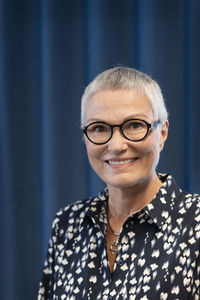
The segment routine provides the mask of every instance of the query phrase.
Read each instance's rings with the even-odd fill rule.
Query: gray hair
[[[86,103],[88,99],[96,93],[101,91],[108,90],[115,90],[128,89],[126,90],[134,89],[138,92],[146,96],[150,102],[153,112],[155,120],[162,120],[168,119],[168,113],[166,107],[161,90],[158,84],[151,77],[146,74],[135,69],[130,68],[126,67],[116,67],[107,70],[99,74],[86,88],[84,92],[82,97],[81,108],[81,124],[84,125],[84,119]]]

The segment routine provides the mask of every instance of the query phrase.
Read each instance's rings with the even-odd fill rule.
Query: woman
[[[106,71],[97,76],[86,89],[82,98],[82,125],[89,161],[94,170],[106,184],[107,188],[96,197],[75,203],[61,210],[55,218],[38,297],[39,300],[56,299],[89,299],[94,300],[99,299],[152,299],[200,299],[200,260],[199,256],[200,244],[200,196],[193,194],[188,194],[181,191],[170,174],[158,174],[156,169],[161,151],[167,138],[168,128],[168,116],[159,85],[145,74],[130,68],[118,67]]]

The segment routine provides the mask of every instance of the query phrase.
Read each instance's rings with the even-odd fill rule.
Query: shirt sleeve
[[[47,254],[45,260],[44,265],[41,282],[40,281],[39,288],[38,296],[37,300],[49,300],[53,298],[53,293],[54,275],[55,255],[55,247],[57,240],[57,229],[58,218],[56,218],[53,223],[52,228],[52,232],[48,247]]]

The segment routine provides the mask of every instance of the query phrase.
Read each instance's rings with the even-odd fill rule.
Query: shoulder
[[[171,174],[159,174],[160,179],[163,183],[161,188],[157,196],[158,196],[156,200],[159,208],[163,211],[163,216],[168,211],[167,215],[171,215],[170,216],[175,224],[183,224],[180,226],[186,225],[195,226],[200,220],[200,195],[195,193],[191,193],[184,191],[179,187],[174,178]],[[161,215],[161,217],[156,213],[157,218],[163,220]]]
[[[183,205],[187,207],[190,207],[190,204],[193,204],[197,206],[198,207],[200,203],[200,195],[195,193],[191,193],[183,191],[181,191],[179,202],[179,205],[183,206]]]
[[[179,197],[177,204],[177,207],[176,207],[179,218],[184,218],[185,221],[188,225],[191,224],[191,226],[200,223],[200,196],[199,194],[184,192],[182,192]]]
[[[83,224],[87,217],[88,218],[95,210],[97,214],[98,212],[97,207],[100,211],[101,210],[105,203],[107,195],[107,191],[105,188],[105,190],[99,193],[96,197],[92,197],[82,200],[78,201],[67,206],[61,209],[57,213],[54,219],[53,224],[53,229],[58,229],[62,228],[64,231],[68,229],[73,230],[71,229],[75,227],[77,228]]]
[[[55,218],[54,218],[52,227],[54,228],[59,227],[66,227],[72,224],[79,222],[85,217],[88,210],[94,198],[88,198],[86,199],[77,201],[60,209],[56,214]]]
[[[177,183],[174,178],[171,174],[164,174],[158,173],[158,175],[162,182],[163,183],[160,190],[161,192],[161,196],[166,195],[168,195],[169,199],[172,200],[170,204],[172,206],[180,207],[185,206],[186,208],[190,208],[192,204],[193,205],[198,207],[200,202],[200,195],[196,193],[192,193],[182,190]]]

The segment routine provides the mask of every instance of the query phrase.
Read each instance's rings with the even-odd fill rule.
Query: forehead
[[[137,117],[143,118],[148,121],[152,121],[153,115],[152,107],[150,102],[146,96],[133,89],[130,90],[107,90],[98,92],[91,96],[87,101],[85,107],[85,122],[100,120],[112,122],[117,122],[122,121],[130,117],[132,118]]]

